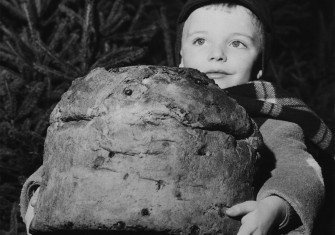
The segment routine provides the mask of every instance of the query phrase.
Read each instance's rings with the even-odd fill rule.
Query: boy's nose
[[[218,61],[225,62],[227,61],[227,57],[223,49],[218,47],[216,47],[212,49],[209,55],[209,60],[212,61]]]

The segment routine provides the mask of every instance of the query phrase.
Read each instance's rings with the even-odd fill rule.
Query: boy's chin
[[[223,79],[213,79],[216,85],[217,84],[221,89],[225,89],[230,87],[235,86],[235,84],[231,84],[231,83]]]
[[[224,89],[240,85],[248,83],[250,80],[246,78],[228,77],[224,77],[226,78],[218,79],[213,79],[215,83],[216,84],[222,89]]]

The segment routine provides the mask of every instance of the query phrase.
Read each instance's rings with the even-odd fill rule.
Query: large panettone
[[[256,170],[257,150],[262,141],[256,126],[243,109],[211,80],[197,70],[148,66],[136,66],[115,69],[108,71],[98,67],[86,76],[75,80],[69,90],[63,96],[51,115],[45,146],[43,178],[35,217],[32,228],[39,231],[82,230],[152,231],[170,234],[236,234],[241,223],[225,215],[225,209],[237,203],[254,198],[254,178]]]

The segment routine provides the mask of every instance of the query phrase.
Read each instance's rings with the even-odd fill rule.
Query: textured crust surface
[[[41,187],[36,216],[32,226],[39,231],[66,230],[90,230],[149,231],[164,232],[172,234],[236,234],[240,224],[225,215],[225,209],[236,203],[254,198],[253,183],[257,158],[257,149],[262,141],[258,130],[243,108],[210,80],[196,70],[148,66],[135,66],[116,69],[109,71],[99,68],[92,71],[85,77],[75,80],[72,85],[52,112],[45,145],[43,181]]]

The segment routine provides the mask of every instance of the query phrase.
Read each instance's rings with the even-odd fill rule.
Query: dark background
[[[0,0],[0,234],[24,234],[24,226],[19,215],[18,204],[20,190],[27,177],[42,163],[43,147],[49,116],[54,106],[76,77],[82,76],[97,66],[108,68],[140,64],[174,65],[173,51],[176,18],[184,0],[66,0]],[[334,0],[269,0],[276,26],[272,57],[266,77],[304,100],[327,124],[335,132],[335,90],[334,86],[335,70],[335,7]],[[327,204],[328,212],[322,218],[316,234],[335,234],[335,229],[329,225],[335,222],[335,217],[329,220],[330,213],[334,214],[334,203]],[[334,180],[333,161],[325,162],[327,175]],[[329,180],[332,185],[335,181]]]

